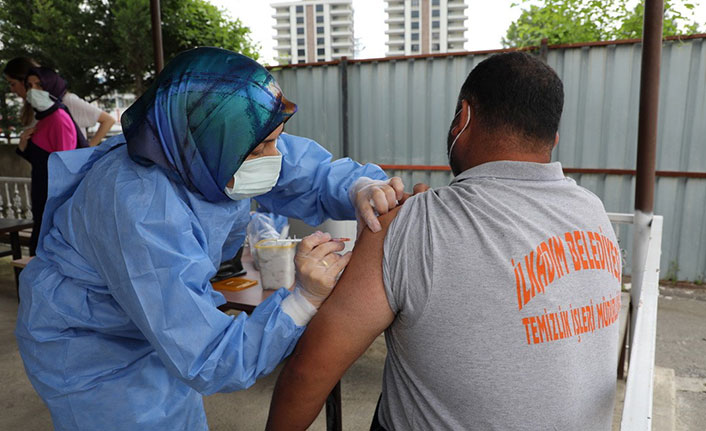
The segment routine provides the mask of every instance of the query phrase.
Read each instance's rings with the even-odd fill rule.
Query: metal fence
[[[287,96],[299,105],[299,111],[287,124],[287,132],[313,138],[329,149],[336,157],[349,156],[361,162],[373,162],[383,165],[390,175],[401,175],[407,184],[426,182],[433,186],[447,185],[452,176],[446,167],[446,136],[461,85],[474,66],[497,51],[334,62],[276,68],[272,71]],[[639,40],[601,43],[549,46],[545,56],[564,82],[565,105],[559,132],[560,142],[553,156],[578,183],[597,194],[603,201],[607,210],[614,212],[632,212],[634,204],[634,172],[636,157],[641,49]],[[656,196],[655,213],[665,216],[661,265],[663,277],[703,281],[706,274],[706,224],[703,220],[706,207],[706,34],[664,41],[662,54]],[[631,244],[626,233],[621,233],[621,241],[627,250],[624,274],[631,274]]]

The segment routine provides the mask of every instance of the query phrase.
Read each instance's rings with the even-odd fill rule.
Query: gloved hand
[[[365,177],[361,177],[351,185],[348,196],[356,209],[356,214],[359,221],[363,221],[373,232],[377,232],[381,230],[381,226],[376,216],[385,214],[397,206],[404,193],[404,185],[400,177],[393,177],[385,181],[381,180],[375,180]]]
[[[351,251],[342,256],[335,252],[344,250],[344,242],[332,240],[331,235],[326,233],[317,232],[304,238],[298,246],[295,257],[297,288],[302,295],[313,305],[318,308],[329,295],[335,286],[339,275],[351,259]]]

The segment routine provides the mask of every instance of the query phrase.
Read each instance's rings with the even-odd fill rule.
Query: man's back
[[[485,163],[461,173],[450,186],[417,195],[405,204],[389,228],[384,244],[383,277],[389,305],[397,318],[386,331],[388,351],[379,419],[386,429],[610,429],[617,364],[617,318],[620,307],[620,253],[613,231],[599,198],[564,177],[559,163],[500,162]]]

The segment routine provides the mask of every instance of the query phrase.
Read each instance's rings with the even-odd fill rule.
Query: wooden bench
[[[19,259],[12,260],[11,265],[15,270],[16,289],[17,293],[18,300],[19,302],[19,274],[23,268],[25,268],[29,262],[34,257],[30,256],[26,256]]]
[[[29,262],[33,257],[31,256],[26,256],[28,257],[23,257],[19,259],[12,260],[11,265],[16,268],[23,269]]]

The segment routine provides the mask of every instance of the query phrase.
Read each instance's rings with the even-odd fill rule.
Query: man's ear
[[[552,149],[553,149],[558,145],[559,139],[559,135],[558,130],[555,135],[555,138],[554,143]]]

